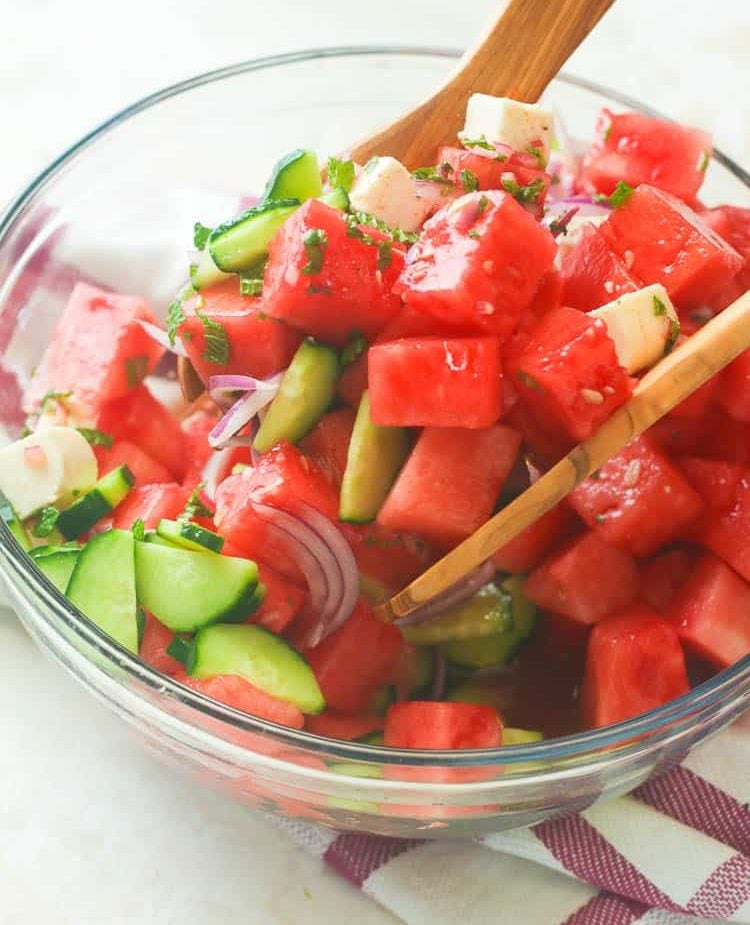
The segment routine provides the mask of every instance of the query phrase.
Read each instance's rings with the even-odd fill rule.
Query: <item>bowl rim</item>
[[[611,759],[611,749],[617,745],[620,759],[638,753],[645,747],[674,737],[699,711],[712,710],[750,698],[750,654],[673,701],[631,719],[609,726],[545,740],[535,744],[506,746],[490,749],[445,750],[403,749],[338,740],[287,727],[236,710],[187,687],[147,665],[138,656],[123,648],[84,616],[34,566],[4,523],[0,523],[0,553],[8,571],[20,581],[33,596],[62,621],[62,626],[40,614],[65,645],[70,645],[65,628],[93,647],[113,665],[160,694],[164,694],[215,721],[225,724],[227,729],[266,734],[284,745],[323,752],[331,758],[381,764],[465,768],[501,764],[513,774],[513,766],[540,762],[533,772],[519,770],[516,777],[557,774],[560,760],[586,759],[587,770]],[[0,215],[0,248],[28,204],[81,152],[132,117],[172,97],[206,85],[246,73],[319,59],[340,59],[350,57],[383,56],[457,59],[461,52],[455,48],[421,46],[355,45],[320,47],[255,58],[199,74],[151,93],[114,114],[71,145],[30,181]],[[605,96],[623,106],[663,118],[669,118],[637,100],[592,81],[562,72],[555,80]],[[721,151],[714,149],[714,159],[750,189],[750,174]],[[201,726],[195,729],[226,747],[232,744],[222,736]],[[88,659],[97,671],[105,670]],[[299,765],[289,761],[289,766],[299,770]]]

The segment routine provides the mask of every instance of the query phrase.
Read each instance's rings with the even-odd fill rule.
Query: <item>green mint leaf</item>
[[[328,238],[327,233],[322,229],[316,228],[312,228],[304,235],[303,242],[307,256],[307,262],[302,269],[302,273],[306,275],[316,275],[322,268],[324,260],[325,250],[328,245]]]
[[[468,149],[475,148],[480,148],[485,150],[494,151],[497,149],[488,141],[485,135],[482,135],[476,139],[460,138],[463,147]]]
[[[197,516],[208,517],[212,517],[212,512],[203,503],[200,496],[202,491],[205,486],[205,482],[200,482],[193,490],[182,512],[176,519],[182,523],[189,523]]]
[[[699,172],[705,172],[709,165],[710,160],[711,152],[707,150],[704,150],[701,155],[697,168]]]
[[[484,213],[488,207],[490,203],[488,197],[483,194],[478,201],[477,207],[480,214]]]
[[[665,343],[664,356],[668,355],[673,349],[680,335],[681,331],[679,321],[670,318],[670,328],[668,336]]]
[[[207,316],[203,312],[196,308],[195,314],[202,323],[205,342],[205,347],[202,358],[208,362],[218,365],[227,365],[230,357],[230,344],[226,330],[222,324]]]
[[[659,317],[667,315],[667,308],[664,302],[657,296],[653,294],[652,300],[653,304],[652,309],[654,316]]]
[[[347,216],[347,236],[360,238],[370,245],[376,243],[373,238],[364,234],[358,226],[363,225],[374,227],[380,231],[391,236],[393,240],[400,243],[411,244],[415,243],[419,236],[417,232],[407,232],[395,226],[391,226],[366,212],[358,211]]]
[[[37,524],[33,530],[33,535],[38,538],[46,538],[52,533],[56,526],[57,521],[60,515],[60,511],[56,508],[51,506],[45,508],[40,512]]]
[[[610,196],[602,194],[598,194],[594,196],[595,201],[607,204],[613,208],[618,208],[627,202],[635,189],[626,182],[621,180],[617,183],[613,192]]]
[[[202,251],[205,249],[206,243],[213,229],[206,226],[199,222],[196,222],[194,226],[194,246],[197,250]]]
[[[138,540],[143,541],[145,537],[145,526],[144,522],[140,517],[133,522],[131,529],[135,539]]]
[[[167,315],[167,332],[170,345],[174,347],[179,327],[186,321],[184,310],[181,297],[178,297],[169,304]]]
[[[349,193],[353,185],[355,178],[355,164],[350,160],[340,160],[334,157],[329,157],[327,164],[328,181],[332,188],[340,188]]]
[[[467,193],[475,191],[479,189],[479,181],[477,175],[472,171],[468,169],[462,169],[460,173],[460,178],[463,188]]]
[[[358,332],[352,332],[347,343],[340,353],[340,365],[342,368],[351,364],[363,354],[366,350],[368,345],[366,340],[362,334]]]
[[[517,378],[527,387],[536,391],[542,392],[544,391],[543,387],[534,377],[522,370],[517,371]]]
[[[514,197],[518,201],[522,204],[531,204],[536,203],[544,191],[544,180],[540,177],[534,180],[524,186],[520,186],[515,179],[505,177],[501,180],[504,190]]]
[[[261,296],[263,289],[263,280],[261,279],[249,277],[241,277],[240,282],[240,294],[248,296]]]
[[[540,167],[543,168],[545,167],[546,163],[543,150],[540,148],[532,146],[525,147],[525,152],[535,157]]]
[[[102,446],[106,448],[111,448],[113,444],[113,439],[112,435],[96,429],[82,427],[78,427],[77,430],[91,446]]]
[[[148,356],[137,356],[127,359],[125,362],[126,381],[129,389],[135,389],[146,377],[148,370]]]
[[[470,238],[477,239],[481,238],[481,234],[475,229],[473,229],[473,228],[469,230],[468,235]]]
[[[445,184],[452,185],[452,181],[450,177],[445,174],[453,172],[453,168],[448,164],[443,164],[437,166],[416,168],[411,174],[415,179]]]
[[[378,243],[377,269],[381,271],[386,270],[391,265],[393,257],[392,254],[392,242],[389,240],[385,240]]]
[[[73,395],[73,391],[55,391],[51,390],[46,393],[39,402],[38,410],[40,414],[50,409],[50,406],[55,404],[62,403]]]

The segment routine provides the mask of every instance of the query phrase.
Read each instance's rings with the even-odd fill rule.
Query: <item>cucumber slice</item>
[[[481,589],[474,596],[431,620],[417,625],[400,627],[407,641],[413,644],[423,646],[504,634],[512,631],[514,627],[511,595],[499,585],[492,583]]]
[[[31,548],[32,543],[21,521],[15,511],[11,503],[4,494],[0,491],[0,517],[21,547],[27,551]]]
[[[359,406],[348,450],[347,461],[341,488],[339,517],[343,522],[366,523],[374,520],[410,450],[410,436],[407,429],[400,427],[385,427],[374,424],[371,419],[369,393],[364,390]]]
[[[382,732],[372,732],[374,733],[369,733],[355,740],[356,741],[365,744],[369,744],[377,746],[381,746],[384,745],[384,736]]]
[[[41,555],[31,556],[37,567],[63,594],[66,590],[80,554],[80,549],[58,547],[52,551],[48,551]]]
[[[161,519],[156,530],[157,535],[174,545],[183,548],[199,552],[209,550],[216,553],[220,553],[224,545],[224,538],[216,533],[203,528],[191,522],[185,523],[174,520]]]
[[[481,668],[501,663],[508,663],[514,658],[523,643],[532,635],[538,619],[536,607],[522,594],[522,577],[512,575],[499,586],[510,595],[512,602],[512,625],[504,631],[488,636],[454,640],[440,645],[448,661],[463,666],[473,668]]]
[[[527,744],[541,741],[545,738],[541,732],[534,730],[528,730],[509,727],[504,727],[502,734],[502,739],[501,744],[504,746]]]
[[[202,251],[197,259],[197,263],[191,265],[190,272],[190,280],[193,288],[198,291],[218,283],[228,278],[231,274],[226,273],[219,269],[214,262],[208,249]]]
[[[350,204],[349,196],[343,188],[337,187],[324,193],[318,197],[320,201],[338,210],[346,212],[349,210]]]
[[[67,587],[66,595],[89,619],[127,649],[138,653],[138,629],[134,553],[135,541],[132,532],[113,529],[93,537],[81,551]]]
[[[307,338],[299,347],[283,376],[278,393],[271,403],[255,438],[253,445],[256,451],[264,453],[281,441],[297,442],[308,433],[332,402],[339,373],[338,355],[332,348]]]
[[[396,700],[396,690],[392,684],[385,684],[377,690],[371,699],[368,707],[368,711],[384,717],[388,709]]]
[[[75,539],[89,530],[102,518],[108,515],[129,493],[135,482],[135,478],[127,466],[121,465],[101,479],[87,492],[59,516],[56,526],[60,533],[67,539]]]
[[[207,249],[215,265],[221,270],[227,272],[237,272],[250,269],[265,256],[270,241],[289,216],[299,207],[300,203],[297,199],[283,199],[265,202],[250,209],[237,218],[217,227],[208,238]]]
[[[195,638],[191,673],[193,677],[204,678],[229,674],[240,676],[269,695],[294,704],[305,714],[318,714],[325,708],[325,702],[314,673],[304,658],[281,638],[255,625],[230,626],[218,625],[208,627],[200,631]]]
[[[195,632],[204,627],[220,621],[237,622],[244,620],[251,613],[258,576],[257,565],[250,560],[221,556],[207,551],[197,552],[151,542],[137,542],[135,552],[136,584],[139,603],[173,632]]]
[[[317,156],[313,150],[296,149],[278,161],[274,167],[261,199],[263,203],[275,200],[296,199],[301,203],[308,199],[320,196],[322,189],[321,174]]]

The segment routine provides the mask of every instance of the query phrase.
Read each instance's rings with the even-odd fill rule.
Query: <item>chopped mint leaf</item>
[[[241,277],[240,282],[240,292],[242,295],[253,296],[258,296],[262,294],[263,288],[263,280],[261,279],[249,277]]]
[[[73,395],[73,391],[57,391],[51,390],[44,395],[40,401],[39,406],[39,413],[41,414],[48,410],[50,405],[62,403]]]
[[[193,490],[182,512],[176,519],[182,523],[190,523],[196,516],[207,517],[212,517],[212,512],[202,502],[200,495],[205,486],[205,482],[199,482]]]
[[[316,228],[312,228],[304,235],[303,242],[307,256],[307,262],[302,269],[302,273],[306,275],[313,275],[318,273],[322,269],[325,250],[328,245],[328,238],[327,233],[322,229]]]
[[[418,240],[418,233],[405,231],[395,226],[391,226],[366,212],[358,211],[346,217],[348,227],[347,234],[352,237],[358,237],[368,244],[375,244],[374,238],[365,235],[357,225],[369,225],[390,236],[399,243],[412,244]]]
[[[38,538],[46,538],[52,533],[56,526],[57,521],[60,515],[60,511],[52,505],[45,508],[41,511],[36,525],[33,530],[33,535]]]
[[[544,168],[545,164],[546,164],[543,150],[540,147],[529,146],[525,148],[526,153],[532,155],[537,161],[540,167]]]
[[[140,650],[142,644],[145,631],[146,621],[146,613],[143,607],[138,606],[136,612],[137,638],[138,649]]]
[[[381,271],[386,269],[392,264],[392,242],[388,239],[378,243],[378,248],[377,269]]]
[[[704,150],[701,155],[697,168],[701,172],[705,172],[709,166],[711,152],[707,150]]]
[[[518,201],[522,204],[531,204],[536,203],[544,191],[544,180],[540,177],[523,186],[519,185],[516,180],[505,175],[501,180],[504,190],[514,197]]]
[[[226,330],[222,324],[207,316],[197,308],[195,313],[201,322],[203,327],[205,346],[202,358],[208,362],[218,365],[227,365],[230,357],[230,344]]]
[[[135,539],[140,541],[144,540],[145,536],[145,526],[144,522],[140,517],[133,522],[131,529]]]
[[[481,234],[477,231],[477,229],[473,229],[473,228],[469,230],[468,235],[470,238],[477,239],[481,238]]]
[[[523,371],[519,370],[517,374],[518,379],[526,386],[536,391],[543,392],[544,390],[542,386],[534,377]]]
[[[350,336],[348,342],[342,350],[340,354],[340,362],[341,368],[349,365],[361,356],[366,350],[368,345],[366,340],[362,334],[358,332],[353,332]]]
[[[484,213],[488,207],[490,202],[487,196],[483,195],[479,199],[477,204],[478,210],[480,214]]]
[[[462,169],[460,173],[460,178],[463,188],[467,193],[475,191],[479,189],[479,181],[477,175],[472,171],[468,169]]]
[[[653,304],[652,310],[655,317],[659,317],[667,315],[667,308],[664,302],[657,296],[654,294],[652,298]]]
[[[672,351],[681,332],[680,323],[674,319],[670,319],[670,327],[669,334],[665,343],[664,356],[668,355]]]
[[[445,184],[452,185],[452,180],[444,173],[444,168],[451,166],[446,164],[442,164],[438,166],[416,168],[411,174],[415,179]],[[450,172],[453,172],[451,167]]]
[[[179,327],[187,320],[184,311],[181,296],[177,296],[169,305],[167,315],[167,332],[170,345],[174,347]]]
[[[598,194],[594,196],[595,201],[607,204],[613,208],[618,208],[626,203],[635,190],[626,182],[621,180],[617,183],[613,192],[609,197],[603,194]]]
[[[468,149],[475,148],[480,148],[485,150],[494,151],[497,149],[489,142],[484,134],[483,134],[477,139],[460,138],[462,146]]]
[[[213,229],[206,226],[199,222],[196,222],[194,226],[194,246],[197,250],[202,251],[205,249],[206,243]]]
[[[307,292],[312,295],[317,294],[329,296],[333,295],[333,289],[328,286],[317,286],[311,283],[308,287]]]
[[[334,157],[329,157],[327,164],[328,181],[332,188],[340,188],[349,193],[353,185],[355,178],[355,164],[350,160],[340,160]]]
[[[125,360],[125,369],[128,388],[135,389],[143,380],[146,376],[148,371],[148,356],[137,356]]]
[[[106,448],[111,448],[113,443],[113,439],[112,435],[96,429],[82,427],[78,427],[77,430],[91,446],[102,446]]]

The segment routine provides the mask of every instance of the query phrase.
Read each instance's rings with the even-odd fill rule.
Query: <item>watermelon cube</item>
[[[368,387],[368,360],[366,352],[344,368],[339,377],[337,385],[337,394],[340,399],[351,408],[358,409],[363,393]]]
[[[339,491],[346,466],[349,445],[356,415],[351,408],[340,408],[323,415],[309,433],[299,443],[300,448],[307,457],[314,461],[318,468],[325,473],[332,485]]]
[[[339,523],[339,527],[349,542],[362,577],[382,590],[384,596],[400,590],[435,562],[436,555],[422,540],[411,534],[394,532],[376,523],[359,525]]]
[[[569,498],[571,506],[587,524],[598,532],[604,540],[636,556],[645,556],[678,537],[701,513],[704,506],[702,500],[686,479],[647,436],[640,436],[608,460],[594,476],[585,480],[574,489]]]
[[[388,343],[405,338],[453,337],[469,336],[476,333],[472,330],[462,329],[456,325],[404,305],[397,314],[380,333],[375,340],[376,344]]]
[[[560,272],[562,279],[561,304],[586,312],[602,306],[624,294],[640,289],[638,282],[629,271],[622,260],[613,253],[597,227],[591,223],[583,226],[576,243],[561,250]]]
[[[516,537],[495,553],[492,559],[499,570],[512,573],[524,573],[529,572],[538,565],[544,556],[554,544],[569,534],[576,520],[566,502],[561,502],[521,532]]]
[[[750,470],[745,469],[740,475],[737,467],[724,467],[727,482],[719,487],[719,492],[715,498],[707,504],[706,514],[694,527],[695,536],[703,546],[715,553],[744,578],[750,582]],[[696,462],[692,462],[689,468],[690,478],[697,479],[697,469]],[[736,477],[733,491],[729,488]]]
[[[268,316],[285,321],[298,330],[342,347],[354,331],[372,339],[397,313],[401,301],[391,290],[404,265],[404,250],[386,235],[370,226],[350,226],[344,213],[317,200],[310,199],[290,217],[271,242],[264,283],[263,310]],[[314,238],[325,237],[322,243],[311,243],[314,232]]]
[[[738,295],[750,288],[750,208],[746,208],[734,206],[721,206],[713,209],[701,211],[699,216],[744,258],[746,262],[735,278]]]
[[[713,295],[727,285],[744,265],[743,257],[710,228],[692,209],[670,194],[645,184],[638,187],[622,206],[613,210],[607,221],[600,226],[600,231],[611,250],[621,258],[629,270],[645,284],[662,283],[678,309],[687,309],[709,304]]]
[[[194,678],[182,674],[175,679],[204,695],[248,714],[296,729],[301,729],[304,725],[304,715],[295,705],[278,699],[264,692],[243,678],[236,675],[218,675],[203,679]]]
[[[581,696],[582,713],[586,725],[595,728],[621,722],[658,707],[687,692],[690,687],[681,645],[674,625],[643,604],[602,621],[594,628],[589,639]]]
[[[400,473],[377,517],[378,524],[396,532],[412,532],[441,548],[450,548],[469,536],[490,517],[502,487],[512,468],[519,450],[521,439],[518,432],[502,425],[495,425],[486,429],[442,428],[425,428]]]
[[[384,733],[384,744],[396,748],[431,749],[496,748],[501,744],[503,725],[497,710],[493,707],[480,704],[456,702],[411,701],[392,705],[387,712]]]
[[[718,402],[731,417],[738,421],[745,422],[750,422],[750,349],[741,354],[717,376],[713,378],[710,382],[716,381]]]
[[[353,613],[341,627],[313,648],[307,649],[305,655],[318,681],[328,706],[343,713],[354,714],[365,712],[378,688],[393,680],[404,643],[402,634],[395,626],[376,617],[364,601],[360,601]]]
[[[651,557],[640,565],[641,585],[640,597],[642,601],[660,612],[664,612],[685,584],[692,573],[698,556],[693,549],[678,547]]]
[[[111,447],[99,446],[94,447],[94,452],[97,459],[99,476],[100,478],[122,465],[126,465],[131,471],[135,478],[136,486],[141,487],[154,483],[169,483],[173,481],[173,477],[170,471],[143,451],[138,445],[126,440],[117,440]]]
[[[604,108],[597,122],[596,137],[584,155],[579,181],[581,188],[590,195],[601,194],[610,195],[621,180],[634,187],[646,182],[689,203],[693,203],[703,182],[712,150],[711,136],[702,131],[636,112],[614,113]]]
[[[719,669],[728,667],[750,653],[750,585],[723,562],[710,554],[701,559],[669,608],[667,614],[675,626],[683,643],[693,651]]]
[[[94,415],[105,402],[124,396],[138,385],[155,367],[164,351],[144,330],[138,322],[143,320],[154,324],[156,320],[147,302],[139,297],[115,293],[79,282],[74,289],[24,398],[24,408],[30,413],[37,409],[43,397],[49,392],[71,392]]]
[[[326,709],[321,714],[306,717],[306,729],[316,735],[350,741],[360,739],[375,732],[382,731],[384,724],[384,717],[374,713],[346,714]]]
[[[614,343],[609,336],[604,322],[567,307],[562,307],[548,313],[529,331],[527,344],[517,354],[507,358],[507,371],[517,392],[519,403],[538,424],[542,431],[565,440],[581,441],[589,437],[613,412],[629,398],[632,391],[632,381],[618,361]]]
[[[240,294],[238,277],[234,277],[202,290],[197,298],[187,302],[184,308],[186,321],[177,329],[189,359],[206,385],[211,375],[238,374],[267,378],[287,367],[302,339],[302,334],[268,315],[260,298]],[[210,325],[220,325],[226,339],[227,357],[222,359],[221,351],[207,349],[206,330],[212,333]]]
[[[203,480],[203,474],[206,464],[214,452],[208,442],[208,435],[219,420],[218,414],[208,412],[204,410],[194,412],[183,420],[181,426],[186,459],[186,467],[182,483],[187,487],[192,489]]]
[[[533,570],[524,585],[524,594],[538,605],[582,624],[594,624],[609,614],[628,606],[638,593],[639,581],[637,568],[633,559],[625,552],[608,544],[594,531],[589,531],[565,544]]]
[[[146,612],[142,638],[139,650],[139,655],[148,665],[169,676],[174,677],[184,674],[184,666],[166,652],[171,644],[175,634],[161,623],[150,613]]]
[[[265,586],[265,595],[259,608],[251,615],[249,622],[257,624],[277,634],[282,633],[298,614],[304,602],[306,594],[305,588],[290,581],[278,572],[264,564],[258,562],[259,582]]]
[[[155,529],[161,519],[174,520],[184,509],[189,497],[189,491],[175,482],[146,484],[134,488],[115,510],[113,526],[118,529],[130,529],[136,520],[142,520],[146,529]]]
[[[551,234],[511,196],[505,193],[491,191],[465,195],[439,211],[424,226],[422,236],[409,252],[409,261],[394,288],[403,298],[407,306],[453,326],[457,325],[475,333],[493,334],[505,341],[517,327],[522,314],[531,302],[543,276],[552,266],[557,247]]]
[[[469,338],[408,338],[371,347],[368,356],[368,380],[370,384],[371,417],[374,423],[383,426],[415,426],[485,428],[497,422],[502,413],[502,372],[499,340],[494,337]]]

